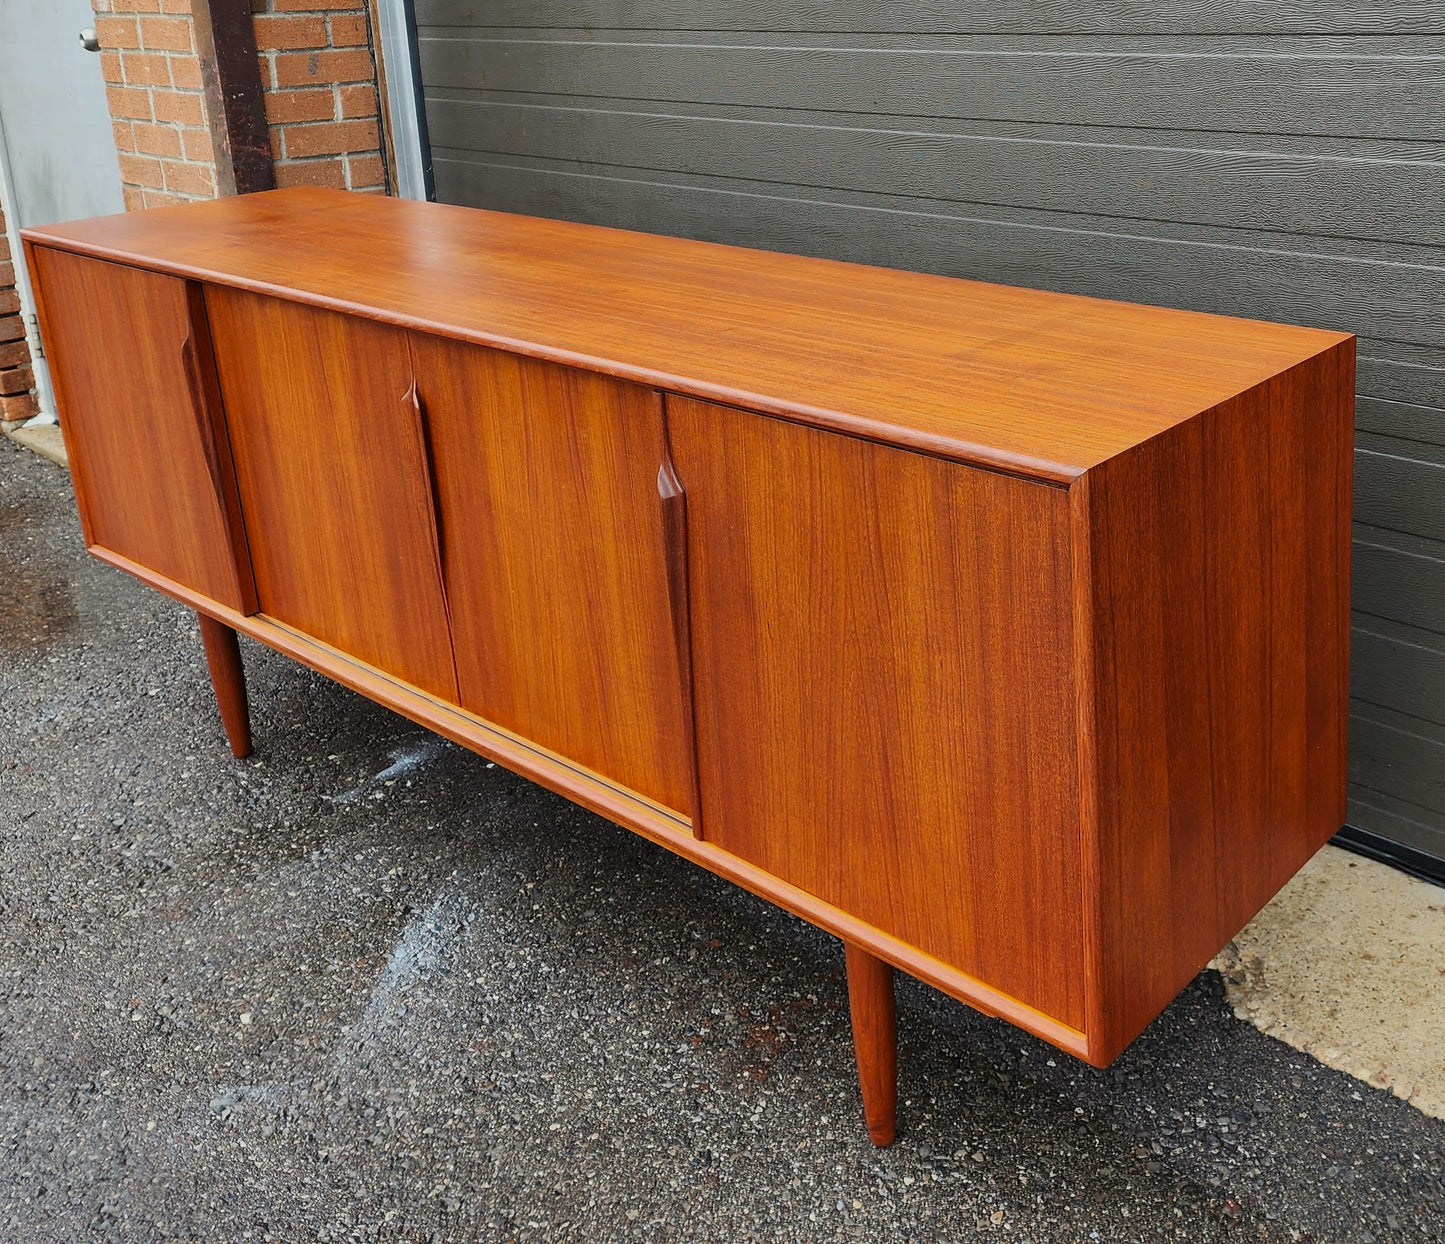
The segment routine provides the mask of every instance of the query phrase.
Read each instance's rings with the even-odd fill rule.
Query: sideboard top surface
[[[1060,294],[490,211],[301,187],[26,230],[28,241],[344,310],[397,324],[600,370],[634,380],[1054,482],[1067,482],[1103,461],[1343,341],[1348,334]]]

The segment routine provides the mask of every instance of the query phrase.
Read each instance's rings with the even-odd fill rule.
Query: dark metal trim
[[[1332,844],[1364,857],[1384,863],[1417,878],[1445,887],[1445,860],[1363,829],[1346,825],[1331,840]]]
[[[193,27],[201,66],[203,87],[216,153],[218,189],[219,194],[243,194],[276,188],[275,174],[250,0],[192,0]]]

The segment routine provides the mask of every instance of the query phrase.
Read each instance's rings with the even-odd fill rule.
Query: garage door
[[[1106,297],[1351,330],[1360,336],[1352,700],[1351,825],[1393,843],[1445,858],[1445,107],[1445,0],[1160,0],[924,0],[415,0],[421,76],[437,198],[446,201]]]

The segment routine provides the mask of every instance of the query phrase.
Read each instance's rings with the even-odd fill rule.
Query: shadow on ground
[[[1235,1021],[1208,972],[1109,1070],[1100,1073],[911,981],[900,987],[902,1138],[886,1153],[867,1145],[853,1078],[841,950],[834,940],[623,831],[256,646],[245,645],[258,753],[234,763],[223,744],[191,614],[83,555],[65,474],[0,443],[0,1182],[0,1236],[11,1239],[800,1240],[1445,1240],[1445,1126]]]

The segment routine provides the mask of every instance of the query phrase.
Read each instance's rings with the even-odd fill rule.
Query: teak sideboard
[[[311,189],[293,189],[26,231],[25,237],[89,551],[196,609],[226,732],[238,756],[251,745],[237,632],[246,634],[771,900],[844,939],[865,1119],[877,1144],[893,1139],[896,1077],[892,968],[899,968],[1096,1066],[1107,1065],[1344,822],[1354,342],[1350,335],[1033,291],[527,217]]]

